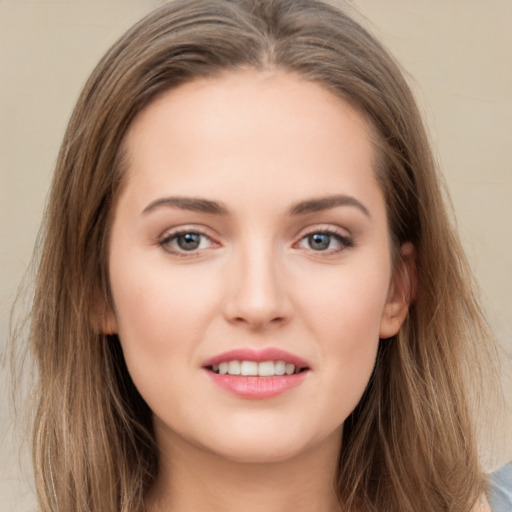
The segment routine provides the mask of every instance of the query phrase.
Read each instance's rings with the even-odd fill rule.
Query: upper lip
[[[235,349],[222,353],[211,358],[204,362],[203,367],[207,367],[234,360],[243,361],[252,361],[256,362],[273,361],[281,361],[294,365],[298,368],[309,368],[309,363],[303,359],[289,352],[276,348],[255,349],[249,348],[242,348],[238,349]]]

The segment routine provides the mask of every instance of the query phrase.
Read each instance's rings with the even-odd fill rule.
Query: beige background
[[[369,26],[388,46],[407,70],[429,125],[432,138],[451,193],[462,237],[482,289],[483,301],[499,341],[512,353],[512,151],[512,0],[354,0]],[[0,345],[6,341],[8,312],[20,278],[28,265],[59,144],[74,102],[87,75],[110,44],[139,17],[162,2],[158,0],[88,1],[66,0],[0,0]],[[27,470],[19,469],[11,436],[6,430],[9,415],[5,393],[0,398],[0,511],[23,511],[32,509],[33,501]],[[508,439],[498,439],[499,449],[491,460],[494,465],[512,459],[512,428],[508,428]],[[511,404],[512,381],[507,377],[505,387]]]

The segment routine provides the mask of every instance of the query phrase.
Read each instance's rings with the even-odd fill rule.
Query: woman
[[[244,510],[443,511],[484,510],[485,480],[478,461],[473,418],[479,383],[492,365],[492,344],[472,290],[469,269],[447,216],[423,125],[409,88],[393,60],[367,32],[340,10],[312,0],[188,0],[168,3],[137,24],[108,52],[89,79],[72,115],[58,160],[46,215],[31,326],[31,342],[38,369],[37,407],[33,441],[36,480],[41,510],[115,511]]]

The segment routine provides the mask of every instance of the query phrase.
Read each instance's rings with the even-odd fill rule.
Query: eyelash
[[[182,229],[165,234],[158,240],[157,244],[166,251],[174,256],[185,258],[191,258],[200,256],[200,251],[206,249],[212,248],[212,246],[205,248],[201,248],[201,239],[199,242],[199,247],[188,251],[182,248],[171,247],[171,243],[176,242],[181,237],[188,235],[193,235],[208,239],[213,247],[221,245],[209,234],[194,227],[189,229]],[[317,250],[310,248],[306,249],[313,253],[328,255],[334,255],[351,248],[355,246],[353,237],[342,234],[334,229],[330,228],[318,228],[310,231],[302,235],[298,241],[293,244],[293,248],[299,248],[302,242],[315,235],[325,235],[335,239],[340,246],[334,249]]]
[[[166,251],[174,256],[186,258],[197,257],[202,247],[189,251],[183,249],[171,247],[171,243],[186,235],[196,235],[202,238],[206,238],[215,246],[219,245],[211,235],[195,228],[186,229],[186,228],[164,234],[158,241],[158,245]],[[199,243],[201,245],[201,239]]]
[[[337,230],[330,227],[326,227],[324,228],[320,227],[304,234],[294,246],[298,246],[302,242],[315,235],[326,235],[336,240],[339,245],[340,246],[334,249],[316,250],[311,248],[307,249],[313,253],[324,255],[335,255],[340,253],[347,249],[353,248],[355,246],[354,239],[350,236],[341,233]]]

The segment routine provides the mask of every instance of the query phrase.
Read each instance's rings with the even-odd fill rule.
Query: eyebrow
[[[349,206],[357,208],[368,217],[371,218],[369,210],[358,200],[352,196],[344,195],[333,195],[302,201],[293,206],[289,212],[293,215],[302,215],[325,210],[340,206]]]
[[[185,210],[217,215],[228,215],[229,211],[227,207],[219,202],[202,198],[180,197],[164,197],[155,200],[145,207],[142,213],[145,214],[149,213],[160,207],[171,207]],[[323,197],[310,199],[298,202],[290,208],[289,212],[291,216],[302,215],[317,212],[341,206],[349,206],[357,208],[368,217],[371,218],[370,212],[362,203],[352,196],[344,195],[332,195]]]
[[[185,210],[218,215],[228,215],[228,210],[225,206],[218,202],[200,198],[178,197],[163,197],[165,198],[160,198],[152,202],[146,207],[144,209],[142,213],[146,214],[160,207],[164,206],[177,208]]]

